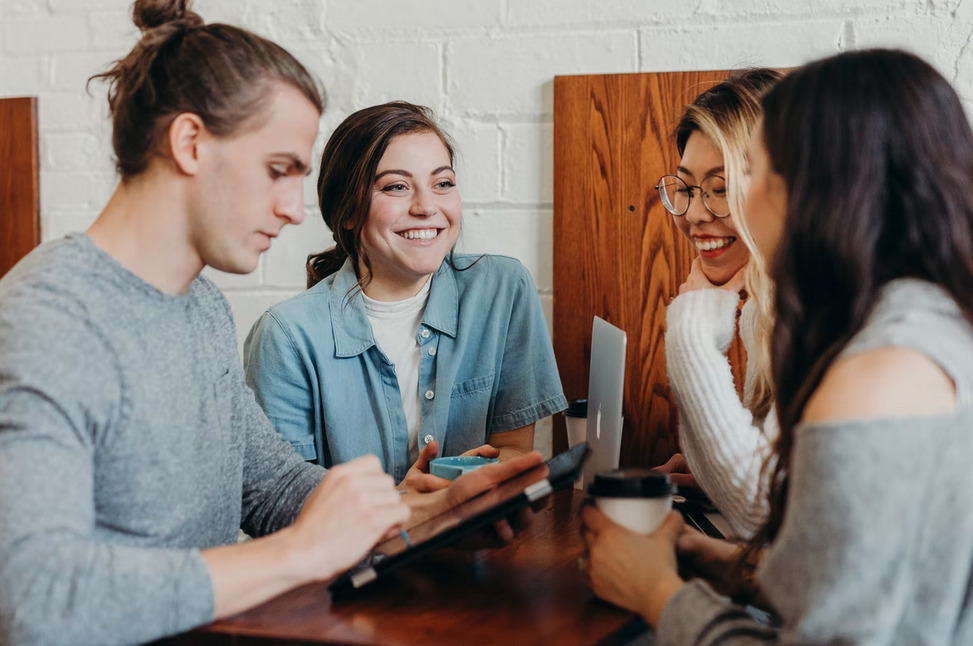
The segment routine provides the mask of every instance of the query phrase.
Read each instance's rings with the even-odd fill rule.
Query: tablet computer
[[[571,485],[579,476],[590,451],[587,443],[583,442],[548,461],[545,468],[541,465],[525,471],[466,501],[410,528],[401,535],[390,538],[378,543],[366,559],[340,576],[328,587],[335,597],[361,587],[437,548],[454,543],[461,538],[530,505],[557,490]]]

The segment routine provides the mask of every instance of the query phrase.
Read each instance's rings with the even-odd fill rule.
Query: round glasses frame
[[[667,211],[674,216],[679,217],[683,216],[687,213],[692,200],[695,196],[695,190],[699,191],[704,206],[714,217],[725,218],[731,214],[725,192],[725,178],[717,175],[712,175],[705,178],[700,185],[689,185],[682,179],[675,175],[664,175],[655,186],[659,193],[662,204]],[[677,205],[678,198],[673,197],[682,193],[686,195],[685,202],[681,209]],[[713,186],[716,181],[721,182],[724,186]]]

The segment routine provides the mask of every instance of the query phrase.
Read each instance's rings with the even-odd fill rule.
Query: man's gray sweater
[[[149,641],[212,620],[214,595],[200,549],[235,542],[240,526],[253,536],[265,535],[291,523],[324,471],[305,462],[276,434],[244,382],[231,312],[222,293],[207,278],[197,277],[186,295],[174,296],[159,291],[120,266],[86,236],[77,235],[39,247],[0,281],[0,643],[114,644]]]

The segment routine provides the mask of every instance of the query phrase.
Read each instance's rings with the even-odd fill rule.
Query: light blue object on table
[[[451,457],[442,457],[433,459],[430,463],[430,474],[447,479],[453,480],[464,474],[477,469],[488,464],[498,463],[498,458],[487,458],[479,456],[453,456]]]

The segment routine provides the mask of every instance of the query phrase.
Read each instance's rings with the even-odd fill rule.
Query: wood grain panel
[[[40,243],[37,119],[36,98],[0,98],[0,277]]]
[[[678,450],[677,417],[666,374],[664,347],[665,308],[688,273],[695,252],[660,204],[654,185],[663,174],[674,171],[678,161],[672,131],[685,105],[708,87],[726,76],[727,71],[575,76],[555,77],[554,158],[554,347],[567,399],[583,398],[587,391],[592,316],[598,315],[628,332],[628,345],[621,462],[623,466],[653,466],[661,463]],[[730,353],[738,388],[742,387],[743,348],[737,339]],[[567,448],[562,421],[555,420],[554,452]]]

